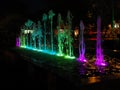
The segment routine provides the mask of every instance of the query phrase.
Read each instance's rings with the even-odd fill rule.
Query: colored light
[[[75,59],[77,57],[71,56],[66,55],[65,57],[64,55],[65,58],[70,59]]]
[[[56,54],[58,56],[63,56],[65,54],[58,54],[60,53]]]
[[[18,38],[16,38],[16,46],[19,47],[20,47],[20,39]]]
[[[83,62],[87,62],[87,60],[85,59],[77,58],[77,61]]]
[[[21,46],[19,47],[26,48],[26,46],[25,46]]]
[[[79,38],[80,36],[79,41],[79,58],[77,58],[78,61],[83,62],[87,62],[86,58],[85,57],[85,46],[83,34],[84,34],[84,25],[82,21],[80,23],[80,34]]]
[[[96,60],[95,64],[99,66],[106,66],[106,64],[104,60],[103,49],[102,51],[101,42],[101,19],[102,18],[98,17],[97,22],[97,35],[96,48]]]

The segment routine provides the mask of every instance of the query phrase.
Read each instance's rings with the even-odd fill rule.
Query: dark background
[[[23,60],[25,59],[16,55],[15,52],[11,52],[8,48],[10,47],[14,47],[15,45],[15,40],[18,34],[19,34],[20,28],[27,20],[28,19],[30,19],[34,21],[41,20],[42,14],[44,13],[48,13],[48,11],[52,9],[56,14],[56,18],[58,13],[62,13],[63,18],[65,18],[67,14],[67,12],[69,9],[72,13],[74,17],[74,23],[73,21],[74,26],[79,25],[79,21],[82,19],[85,23],[95,22],[98,15],[101,15],[102,19],[102,21],[105,25],[112,22],[112,9],[114,6],[114,15],[116,20],[120,18],[120,1],[118,0],[0,0],[0,47],[1,45],[0,52],[0,84],[1,82],[0,88],[36,88],[45,88],[42,90],[49,90],[56,90],[51,88],[55,88],[55,85],[57,86],[58,90],[67,89],[65,90],[71,89],[72,86],[73,85],[64,79],[56,76],[56,80],[53,73],[37,67],[32,64],[25,61]],[[107,80],[104,84],[99,84],[93,87],[89,86],[89,88],[83,90],[101,90],[105,88],[105,86],[106,86],[108,90],[120,90],[115,88],[119,88],[119,80],[117,81],[111,81],[110,85]],[[88,17],[88,11],[90,11],[92,15],[92,19]],[[75,90],[74,86],[72,90]],[[56,81],[57,81],[57,85],[56,85]],[[54,85],[53,87],[51,86]]]
[[[48,13],[49,10],[54,9],[52,10],[56,13],[56,17],[58,13],[61,13],[63,17],[65,17],[67,13],[67,12],[69,9],[72,13],[74,17],[76,25],[78,25],[80,19],[82,19],[87,22],[88,22],[88,11],[92,13],[93,18],[91,18],[92,20],[96,19],[97,16],[100,15],[106,23],[111,23],[112,11],[113,6],[114,8],[114,13],[115,19],[120,19],[119,15],[120,13],[120,1],[118,0],[1,0],[0,3],[0,27],[3,28],[1,27],[5,28],[4,24],[5,25],[9,23],[9,26],[13,27],[11,25],[11,23],[14,24],[18,23],[16,24],[18,25],[22,23],[27,19],[29,18],[33,20],[36,20],[41,19],[43,13]],[[16,23],[15,21],[16,19]]]

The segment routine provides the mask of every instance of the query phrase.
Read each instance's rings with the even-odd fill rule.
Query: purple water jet
[[[104,60],[103,49],[102,51],[101,42],[101,19],[102,18],[98,17],[97,22],[97,35],[96,48],[96,60],[95,64],[98,66],[106,66],[106,64]]]
[[[20,47],[20,38],[18,36],[16,39],[16,46],[19,47]]]
[[[84,36],[83,37],[84,32],[84,28],[85,28],[82,20],[80,23],[80,29],[79,33],[80,31],[79,41],[80,39],[79,44],[79,58],[77,60],[81,62],[86,62],[87,61],[85,57],[85,49]]]

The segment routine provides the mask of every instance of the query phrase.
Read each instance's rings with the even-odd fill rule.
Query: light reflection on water
[[[95,76],[91,77],[88,77],[88,84],[96,83],[101,81],[100,76]]]
[[[83,64],[82,62],[82,64],[79,62],[74,63],[71,61],[67,62],[69,61],[57,60],[43,60],[33,59],[33,62],[42,65],[40,64],[44,65],[42,66],[49,65],[52,67],[53,65],[58,68],[54,69],[55,70],[57,70],[56,72],[60,73],[63,77],[65,72],[66,72],[67,77],[71,79],[72,76],[74,80],[74,76],[70,75],[72,74],[76,76],[75,80],[78,81],[76,80],[80,80],[80,85],[82,81],[84,85],[85,84],[90,84],[94,83],[101,82],[104,80],[113,79],[120,78],[120,74],[117,73],[120,73],[120,59],[113,58],[106,55],[105,54],[105,59],[109,64],[109,66],[107,67],[96,67],[94,64],[95,60],[94,58],[96,57],[88,54],[88,60],[89,60],[88,62]],[[61,70],[61,72],[58,70],[59,69]],[[34,56],[36,56],[35,54],[34,52]],[[52,70],[54,68],[53,66]],[[62,71],[62,75],[61,73]]]

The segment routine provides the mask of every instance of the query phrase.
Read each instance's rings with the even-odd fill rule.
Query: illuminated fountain
[[[46,26],[47,20],[47,16],[44,12],[42,19],[42,20],[44,23],[44,32],[43,30],[44,36],[44,50],[46,50]]]
[[[29,35],[31,27],[32,27],[33,21],[29,20],[26,22],[25,23],[25,27],[24,25],[23,31],[25,34],[25,42],[26,42],[25,46],[27,47],[31,46],[29,44]]]
[[[55,51],[53,50],[54,48],[53,35],[53,27],[52,29],[53,21],[53,17],[55,16],[55,12],[54,14],[52,10],[51,10],[48,12],[49,16],[50,17],[48,17],[50,21],[50,26],[51,24],[50,28],[51,26],[50,30],[51,29],[50,33],[51,35],[51,52]]]
[[[43,38],[42,32],[41,23],[42,22],[38,21],[38,27],[37,25],[38,30],[37,28],[38,33],[37,31],[38,35],[37,34],[38,38],[37,36],[38,39],[38,49],[41,50],[42,46],[41,47],[42,43],[42,36]]]
[[[20,36],[21,41],[20,39],[21,43],[20,41],[22,47],[26,47],[25,40],[25,33],[24,35],[21,31],[21,38]]]
[[[56,55],[60,56],[63,56],[64,52],[63,53],[64,44],[63,46],[64,40],[64,36],[65,38],[64,34],[65,35],[63,30],[61,30],[61,25],[62,19],[61,18],[61,14],[58,14],[58,28],[57,26],[58,32],[58,54]]]
[[[37,22],[37,24],[34,22],[30,20],[29,20],[26,22],[25,23],[21,30],[20,41],[21,44],[19,45],[22,47],[30,49],[39,51],[43,51],[43,52],[51,54],[55,54],[54,48],[54,44],[53,39],[54,41],[53,37],[54,39],[53,34],[53,27],[52,29],[53,23],[53,16],[55,15],[51,9],[48,13],[49,15],[50,26],[49,25],[48,23],[48,27],[50,27],[50,28],[50,32],[46,32],[47,26],[47,22],[46,24],[47,20],[47,16],[48,15],[44,14],[43,15],[42,21],[44,22],[44,27],[43,25],[44,30],[42,29],[42,25],[40,21]],[[47,44],[46,33],[50,34],[50,44],[48,42]],[[50,49],[49,47],[50,46]]]
[[[41,47],[42,43],[42,36],[43,38],[42,32],[42,30],[41,26],[42,28],[41,23],[42,22],[38,21],[37,29],[38,33],[37,31],[38,35],[37,34],[38,42],[38,49],[41,50],[42,46]]]
[[[25,42],[25,34],[23,33],[25,33],[23,28],[21,29],[20,38],[20,46],[22,47],[26,47]]]
[[[73,17],[70,11],[68,11],[67,16],[67,25],[68,27],[64,29],[66,29],[65,33],[66,31],[66,36],[65,34],[66,38],[65,36],[66,42],[65,40],[66,46],[66,56],[64,57],[71,58],[75,58],[73,54],[73,47],[72,42],[73,44],[73,39],[71,34],[72,30],[72,19]]]
[[[102,51],[101,42],[101,19],[102,18],[98,17],[97,22],[97,35],[96,48],[96,60],[95,64],[98,66],[106,66],[106,64],[104,60],[103,49]]]
[[[79,33],[80,31],[79,42],[79,58],[77,60],[81,62],[86,62],[85,53],[85,49],[84,36],[84,28],[85,28],[82,20],[80,23],[80,29]]]
[[[32,49],[32,41],[31,34],[33,31],[32,26],[33,22],[31,20],[27,20],[29,21],[25,22],[25,25],[21,28],[20,39],[20,46],[23,47],[31,47]]]
[[[20,46],[23,47],[27,48],[31,49],[29,48],[34,49],[38,49],[36,48],[41,49],[41,40],[42,34],[41,23],[39,20],[37,26],[36,23],[32,22],[34,21],[28,20],[29,21],[25,22],[25,25],[21,28],[20,41]]]
[[[70,11],[68,11],[65,23],[64,24],[62,18],[61,20],[61,16],[62,15],[58,14],[58,27],[57,25],[58,33],[58,41],[55,42],[54,40],[55,38],[54,39],[53,26],[53,18],[55,15],[51,9],[48,13],[48,16],[44,13],[42,17],[43,25],[43,27],[40,21],[37,22],[37,24],[31,20],[29,20],[26,22],[25,23],[21,29],[20,40],[20,47],[22,47],[34,50],[41,51],[45,53],[51,54],[53,55],[58,54],[56,55],[62,56],[66,58],[76,59],[75,58],[73,52],[73,45],[72,28],[72,15]],[[58,48],[54,47],[57,45],[53,45],[57,42],[58,42]],[[61,29],[61,25],[62,23],[63,27]],[[49,23],[47,23],[47,20],[49,20]],[[17,40],[16,42],[18,43]],[[49,37],[50,35],[50,39]]]
[[[19,47],[20,47],[20,38],[18,36],[16,39],[16,46]]]
[[[68,11],[67,16],[67,21],[65,25],[63,21],[60,12],[58,15],[58,24],[57,28],[58,32],[58,51],[57,55],[60,56],[65,56],[65,58],[74,59],[75,58],[73,54],[73,47],[72,42],[73,44],[72,30],[72,16],[70,12],[71,11]]]
[[[35,23],[33,23],[33,28],[34,32],[32,34],[33,46],[34,49],[36,49],[36,38],[37,34],[36,31],[37,33],[37,28]]]
[[[106,56],[103,56],[103,53],[101,45],[101,21],[100,17],[98,17],[97,24],[97,31],[96,50],[96,57],[90,53],[86,53],[85,49],[84,36],[84,31],[85,27],[83,21],[80,21],[79,38],[79,56],[76,62],[73,51],[74,49],[73,45],[72,28],[72,16],[70,12],[71,11],[68,11],[66,20],[68,21],[63,22],[61,15],[62,14],[58,14],[58,24],[57,29],[58,31],[56,35],[58,36],[56,43],[55,41],[53,31],[52,25],[53,21],[53,17],[55,14],[51,11],[49,11],[49,21],[51,21],[47,23],[47,15],[45,14],[44,13],[42,18],[43,24],[43,26],[42,27],[42,23],[39,20],[36,25],[36,23],[30,20],[29,20],[26,22],[25,23],[21,30],[20,37],[18,38],[17,36],[16,41],[16,46],[19,47],[19,46],[24,48],[31,49],[27,51],[27,50],[24,49],[21,51],[25,53],[23,54],[30,56],[28,55],[30,54],[33,58],[37,59],[32,61],[42,61],[41,58],[46,61],[44,63],[44,65],[56,65],[56,66],[61,65],[58,67],[62,67],[61,70],[64,65],[64,69],[69,70],[70,70],[70,72],[79,74],[84,77],[84,76],[87,77],[95,75],[98,76],[96,75],[108,74],[109,72],[108,70],[112,70],[111,69],[110,67],[104,67],[109,64],[109,66],[112,65],[112,67],[120,69],[120,62],[117,65],[115,61],[115,59],[109,59],[111,58],[106,59]],[[38,51],[38,53],[33,53],[32,49],[33,50]],[[58,45],[57,49],[54,48],[55,45],[54,44]],[[55,56],[56,54],[61,57],[59,57]],[[80,70],[77,72],[78,68]],[[45,64],[48,63],[49,63],[50,61],[50,64]],[[26,53],[26,52],[30,52],[30,53]],[[79,63],[79,61],[81,62],[83,63]],[[116,61],[120,61],[119,60],[116,60]],[[107,61],[108,63],[104,62]],[[107,70],[107,74],[106,71],[106,69]],[[54,53],[57,52],[59,53]],[[46,55],[49,54],[51,55]],[[72,59],[74,60],[69,60]],[[43,27],[43,29],[41,28]],[[49,38],[50,35],[50,39]],[[49,61],[47,61],[48,59]],[[50,41],[50,44],[49,42]],[[40,53],[41,52],[43,53]],[[74,71],[71,71],[72,70]]]
[[[68,44],[69,48],[68,52],[69,50],[68,55],[71,56],[73,55],[73,51],[72,47],[73,49],[72,45],[73,39],[71,36],[72,23],[72,16],[70,11],[68,11],[67,20],[68,18],[68,39],[67,37],[68,41]]]

